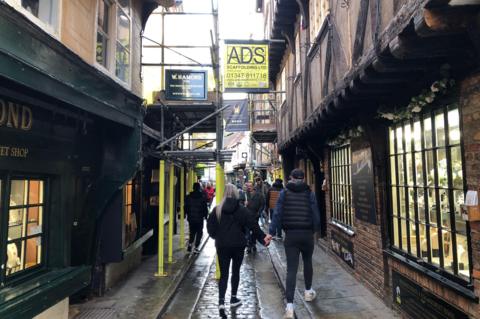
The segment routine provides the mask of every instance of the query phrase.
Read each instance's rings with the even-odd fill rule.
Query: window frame
[[[61,35],[62,11],[62,0],[51,0],[57,2],[53,4],[53,8],[56,8],[57,12],[56,13],[56,19],[52,25],[48,23],[43,21],[30,12],[21,5],[21,0],[5,0],[6,3],[22,14],[32,22],[36,25],[55,38],[60,41]]]
[[[95,15],[94,42],[94,48],[92,53],[93,59],[93,65],[120,84],[128,89],[131,87],[132,77],[132,64],[133,22],[133,15],[132,0],[128,0],[128,14],[119,3],[119,0],[105,0],[105,2],[110,3],[110,11],[108,15],[109,19],[108,23],[110,32],[108,35],[109,39],[107,47],[107,65],[105,66],[96,61],[96,47],[98,31],[98,18],[99,10],[98,12],[99,1],[104,1],[104,0],[96,0]],[[122,10],[128,17],[130,22],[129,25],[129,42],[130,49],[128,50],[129,56],[128,63],[128,77],[125,81],[116,75],[116,66],[117,58],[116,60],[118,37],[117,38],[118,30],[117,31],[118,24],[118,19],[117,14],[118,10]]]
[[[41,237],[41,262],[34,266],[17,271],[7,276],[7,254],[0,253],[0,263],[2,266],[0,269],[0,286],[5,286],[10,285],[23,280],[35,274],[43,271],[47,268],[48,260],[48,251],[50,204],[50,181],[49,177],[44,175],[9,172],[0,172],[0,183],[2,183],[2,188],[0,188],[0,231],[4,234],[0,239],[0,250],[6,252],[8,244],[9,212],[10,206],[11,180],[25,180],[30,181],[34,180],[43,181],[43,205],[37,205],[43,207],[42,218],[42,230],[41,235],[36,234],[23,236],[14,241],[25,241],[30,238]],[[22,206],[29,207],[29,203],[17,206]]]
[[[411,119],[393,124],[387,128],[387,146],[388,210],[389,248],[393,251],[414,262],[450,280],[463,286],[471,286],[473,278],[472,250],[469,221],[465,221],[465,235],[456,229],[454,192],[459,190],[453,186],[451,148],[459,148],[462,162],[462,183],[464,196],[467,189],[466,182],[462,114],[460,106],[453,100],[449,99],[435,105]],[[449,227],[444,226],[441,209],[436,209],[436,223],[432,226],[430,214],[428,190],[434,190],[434,198],[436,205],[440,207],[440,190],[446,190],[448,198]],[[467,248],[469,277],[459,274],[459,269],[457,237],[459,233],[466,238],[468,246]],[[460,133],[459,141],[455,144],[450,143],[450,131],[448,113],[453,110],[457,110],[459,119],[458,129]],[[437,158],[439,150],[444,150],[447,170],[447,186],[441,186],[438,174],[439,168]],[[452,271],[448,271],[445,267],[444,244],[443,234],[450,234],[450,243],[452,247]],[[439,259],[438,264],[432,262],[432,238],[430,232],[430,227],[435,227],[437,231],[438,249]],[[436,117],[439,113],[443,115],[444,135],[443,145],[437,145]],[[432,185],[428,184],[427,159],[427,151],[432,153],[434,175]],[[415,156],[420,153],[422,165],[422,177],[423,183],[418,185],[415,165],[416,163]],[[425,147],[425,119],[430,119],[431,135],[431,147]],[[399,241],[399,245],[395,246],[395,227],[399,239],[402,239],[402,220],[405,220],[405,227],[407,231],[406,248],[403,247],[403,239]],[[420,234],[420,227],[421,223],[425,229],[425,237],[427,241],[427,253],[426,260],[423,255]],[[420,121],[420,150],[416,149],[414,137],[414,125],[416,121]],[[423,221],[419,218],[418,189],[423,191],[424,216]],[[411,133],[410,149],[406,151],[406,146],[404,128],[406,124],[410,126]],[[400,188],[405,188],[405,217],[403,217],[400,208]],[[403,156],[403,186],[399,184],[398,156]],[[412,246],[409,226],[411,222],[415,223],[415,252],[412,252]],[[401,128],[402,134],[402,152],[398,153],[396,132],[397,128]],[[409,194],[409,189],[413,189],[414,206],[413,217],[410,217]],[[407,156],[411,157],[412,176],[413,184],[409,184],[408,175]],[[397,215],[394,215],[393,188],[395,188],[397,209]],[[395,160],[395,176],[392,175],[392,156]],[[391,145],[390,130],[394,132],[393,136],[394,146]],[[395,178],[395,186],[391,179]],[[395,152],[391,153],[392,146]]]
[[[353,233],[354,229],[354,218],[355,220],[353,204],[352,179],[351,173],[352,157],[351,143],[346,143],[341,145],[330,147],[329,152],[329,163],[330,201],[330,215],[332,222],[339,225],[342,229],[345,228],[348,233]],[[336,201],[337,194],[340,194],[346,190],[340,190],[345,187],[348,195],[346,203],[342,204]],[[344,174],[349,184],[343,184],[335,182]],[[348,163],[343,163],[344,158],[340,153],[345,149],[347,150],[348,158]],[[350,212],[346,212],[344,207],[341,206],[350,206]],[[336,161],[337,159],[343,162],[338,166]],[[345,174],[345,167],[350,174]],[[339,155],[343,158],[338,158]]]

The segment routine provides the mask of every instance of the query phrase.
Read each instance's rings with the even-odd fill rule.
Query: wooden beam
[[[324,74],[322,92],[323,97],[327,96],[329,88],[328,82],[329,83],[332,60],[332,39],[331,30],[329,30],[329,33],[327,43],[325,62],[324,69]]]
[[[466,32],[471,24],[473,23],[478,15],[480,9],[477,7],[470,7],[451,7],[439,8],[425,9],[414,17],[415,30],[418,35],[423,37],[445,35],[457,34]]]
[[[393,56],[399,59],[415,59],[456,56],[463,55],[469,48],[469,43],[465,35],[455,35],[457,36],[448,37],[422,38],[415,36],[411,36],[407,37],[403,36],[397,36],[389,43],[390,50]]]
[[[354,44],[352,56],[352,64],[355,64],[362,55],[363,51],[364,44],[364,40],[368,16],[369,0],[361,0],[359,12],[356,29]]]

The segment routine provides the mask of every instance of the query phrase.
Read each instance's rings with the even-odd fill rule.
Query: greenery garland
[[[340,130],[339,134],[338,134],[333,138],[327,140],[327,145],[331,146],[332,147],[336,147],[347,144],[349,143],[351,138],[359,137],[363,135],[364,129],[359,125],[352,128],[348,128],[346,127]]]
[[[433,82],[429,89],[422,90],[421,94],[415,97],[412,97],[409,104],[405,107],[393,107],[393,108],[384,106],[380,107],[378,111],[378,117],[392,121],[395,123],[410,119],[416,114],[421,112],[425,106],[429,105],[434,102],[437,97],[444,95],[455,85],[455,80],[447,78],[443,78],[443,79]]]

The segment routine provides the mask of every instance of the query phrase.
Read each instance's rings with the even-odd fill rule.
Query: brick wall
[[[371,224],[354,218],[354,227],[355,235],[351,237],[345,235],[353,244],[355,265],[354,269],[350,268],[344,261],[337,257],[339,263],[341,264],[372,291],[382,299],[386,298],[385,287],[385,263],[383,255],[382,224],[382,201],[378,187],[379,183],[378,178],[378,173],[375,176],[375,186],[377,221],[376,225]],[[331,235],[332,229],[336,229],[338,233],[343,231],[331,222],[332,213],[330,199],[330,183],[329,156],[330,148],[324,148],[324,156],[323,167],[328,184],[328,188],[325,194],[325,202],[327,218],[327,244],[329,249],[331,249]]]

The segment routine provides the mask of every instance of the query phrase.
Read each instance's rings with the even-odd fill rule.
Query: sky
[[[263,39],[263,17],[261,13],[256,13],[256,0],[213,0],[214,6],[218,5],[219,13],[219,24],[221,53],[223,57],[222,45],[224,39],[253,39],[258,40]],[[198,45],[207,46],[211,45],[210,30],[213,30],[213,19],[211,15],[167,15],[165,19],[165,45]],[[150,67],[143,70],[144,84],[144,97],[150,99],[152,91],[158,91],[160,86],[159,74],[161,73],[161,67]],[[144,35],[157,42],[161,43],[161,16],[153,14],[148,20]],[[201,63],[211,64],[210,50],[206,48],[182,49],[174,48],[178,51]],[[183,0],[184,12],[211,12],[211,6],[212,0]],[[143,62],[152,63],[161,63],[161,49],[151,49],[143,49]],[[165,63],[193,63],[192,61],[167,49],[165,49]],[[225,93],[223,98],[230,99],[243,98],[245,94],[229,94]],[[144,44],[153,44],[145,39]],[[209,85],[209,90],[213,89],[213,85]],[[178,69],[183,67],[171,67]]]

